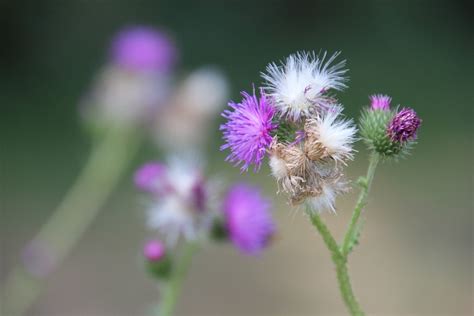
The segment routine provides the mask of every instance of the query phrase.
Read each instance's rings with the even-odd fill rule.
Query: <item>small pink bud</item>
[[[165,247],[161,241],[157,240],[149,240],[145,245],[143,251],[144,255],[147,260],[155,262],[160,260],[164,257],[166,252]]]

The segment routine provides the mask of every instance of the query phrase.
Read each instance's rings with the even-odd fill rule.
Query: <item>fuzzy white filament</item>
[[[355,143],[357,130],[352,120],[346,120],[341,117],[343,106],[336,106],[331,108],[327,111],[319,115],[315,118],[307,121],[308,130],[316,135],[317,142],[321,144],[326,150],[327,154],[336,161],[343,162],[349,159],[353,159],[353,149],[352,144]]]
[[[340,53],[338,52],[327,58],[326,52],[321,56],[317,56],[313,53],[298,53],[290,55],[286,60],[279,65],[271,63],[267,66],[266,73],[262,73],[262,77],[266,80],[266,85],[264,88],[268,95],[272,97],[275,102],[275,105],[282,114],[293,120],[297,120],[304,116],[308,116],[311,112],[311,108],[327,108],[331,103],[331,98],[326,94],[330,89],[341,90],[345,88],[346,77],[345,60],[335,64],[331,65]]]

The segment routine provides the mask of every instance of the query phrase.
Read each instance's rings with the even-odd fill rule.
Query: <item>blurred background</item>
[[[394,103],[413,107],[423,119],[418,144],[410,157],[398,164],[386,163],[379,167],[368,207],[361,243],[350,258],[350,271],[356,293],[368,313],[374,315],[473,315],[473,239],[472,124],[474,53],[473,4],[468,1],[292,1],[288,0],[264,1],[144,1],[98,0],[58,1],[6,1],[0,3],[0,27],[3,47],[0,51],[1,157],[1,281],[18,258],[18,252],[46,220],[80,171],[92,145],[80,122],[78,104],[98,69],[105,61],[109,41],[117,30],[128,24],[144,24],[164,28],[173,35],[180,51],[179,72],[185,72],[204,64],[215,64],[226,73],[230,81],[232,98],[238,99],[240,91],[260,82],[259,74],[269,61],[277,61],[298,50],[341,50],[350,70],[350,88],[339,95],[348,115],[356,117],[361,107],[368,104],[368,94],[383,93],[391,95]],[[197,255],[186,282],[177,311],[177,315],[337,315],[345,313],[328,252],[304,215],[290,211],[283,196],[274,199],[280,233],[273,246],[259,258],[242,257],[230,247],[210,245]],[[120,185],[78,245],[55,274],[47,281],[46,288],[28,315],[144,315],[159,293],[140,265],[140,247],[146,234],[143,222],[143,211],[131,182],[133,169],[144,161],[160,157],[149,141],[135,159]],[[230,179],[242,179],[261,184],[268,196],[274,196],[277,187],[265,166],[259,175],[243,174],[223,161],[226,155],[217,149],[222,142],[217,128],[222,119],[216,117],[207,150],[210,159],[208,171]],[[338,201],[338,214],[323,216],[340,240],[344,231],[357,190]],[[365,149],[361,145],[356,160],[347,170],[352,179],[365,172],[367,162]]]

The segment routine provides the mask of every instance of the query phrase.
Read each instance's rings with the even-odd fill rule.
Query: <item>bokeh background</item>
[[[0,54],[1,221],[1,280],[18,258],[18,252],[44,222],[78,174],[90,148],[90,140],[81,127],[77,106],[98,68],[104,63],[108,42],[116,30],[127,24],[146,24],[165,28],[173,33],[181,53],[179,70],[183,73],[204,64],[213,64],[222,68],[230,79],[233,98],[238,98],[239,91],[260,82],[259,73],[268,62],[281,59],[298,50],[341,50],[350,70],[350,88],[339,95],[349,116],[357,116],[359,109],[368,102],[367,94],[386,93],[392,95],[395,103],[414,107],[423,119],[418,145],[410,158],[398,164],[384,163],[378,170],[366,215],[366,222],[360,245],[350,259],[350,269],[355,290],[365,310],[374,315],[473,315],[473,277],[472,124],[474,53],[473,5],[468,1],[294,1],[290,0],[264,1],[180,1],[62,0],[20,1],[6,0],[0,4],[0,24],[2,48]],[[283,197],[274,198],[280,233],[272,248],[259,258],[242,257],[229,247],[210,245],[197,255],[186,282],[177,311],[177,315],[336,315],[346,313],[340,299],[330,258],[319,237],[302,214],[289,211]],[[77,247],[47,283],[46,289],[30,311],[30,315],[143,315],[159,296],[154,284],[141,269],[138,250],[145,236],[142,210],[130,181],[133,166]],[[238,170],[223,162],[225,155],[216,149],[221,142],[217,127],[221,119],[217,118],[207,151],[211,158],[209,172],[222,174],[229,179],[244,179],[261,184],[267,194],[273,196],[277,188],[266,167],[257,175],[239,175]],[[339,214],[323,216],[341,239],[357,191],[338,201]],[[366,151],[360,145],[357,158],[348,171],[352,179],[364,172],[367,164]],[[151,142],[145,146],[132,165],[156,158]]]

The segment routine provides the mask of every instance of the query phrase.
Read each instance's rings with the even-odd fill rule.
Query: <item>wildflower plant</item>
[[[209,241],[231,242],[240,253],[253,256],[261,254],[269,245],[275,232],[275,226],[270,209],[270,203],[255,187],[244,183],[238,183],[230,186],[222,192],[222,184],[205,176],[200,165],[189,159],[175,158],[166,163],[150,162],[145,164],[136,171],[134,181],[137,188],[145,194],[147,203],[146,222],[153,238],[145,243],[143,253],[146,268],[158,283],[162,293],[158,311],[160,316],[172,315],[187,269],[194,254],[201,246]]]
[[[79,102],[81,121],[91,139],[91,150],[82,170],[53,213],[35,236],[25,247],[17,267],[10,272],[2,286],[2,293],[6,293],[3,306],[7,314],[20,315],[26,313],[43,289],[46,280],[63,261],[87,230],[111,194],[147,136],[157,139],[165,151],[170,151],[170,144],[161,140],[172,139],[172,145],[188,148],[201,146],[202,138],[211,118],[219,112],[227,96],[227,82],[224,75],[215,68],[202,67],[179,81],[175,80],[179,52],[172,38],[165,31],[149,26],[132,25],[122,29],[112,38],[104,65],[98,71],[90,87]],[[157,195],[159,190],[163,190],[162,194],[169,193],[168,182],[158,182],[164,186],[157,189],[155,180],[166,174],[186,182],[189,177],[178,174],[163,165],[151,164],[135,179],[137,186],[143,190]],[[177,216],[167,218],[160,215],[148,221],[157,227],[173,227],[190,235],[195,233],[191,224],[184,225]],[[154,203],[155,209],[174,207],[183,203],[180,192]],[[194,189],[199,205],[201,193],[198,184]],[[184,133],[176,134],[176,126],[181,126]],[[183,226],[167,225],[173,220]],[[211,95],[208,91],[218,91]],[[164,130],[155,127],[163,126]],[[173,231],[169,235],[178,234]]]
[[[409,108],[391,109],[391,97],[384,95],[374,95],[370,97],[370,106],[362,109],[358,129],[352,119],[346,118],[343,113],[344,107],[337,99],[335,93],[347,87],[345,61],[336,61],[340,53],[332,54],[297,53],[290,56],[281,64],[270,63],[262,74],[264,81],[261,88],[253,90],[252,94],[242,92],[242,102],[229,102],[229,108],[221,115],[227,120],[221,127],[225,143],[220,150],[229,150],[228,161],[240,166],[243,173],[253,164],[256,173],[267,156],[272,174],[276,181],[280,192],[285,193],[291,206],[304,208],[312,223],[320,233],[335,263],[340,290],[344,301],[352,315],[364,315],[354,295],[347,268],[348,256],[358,242],[361,228],[360,216],[367,203],[367,198],[379,160],[396,159],[407,154],[414,144],[421,121],[414,110]],[[342,244],[338,244],[320,216],[323,212],[336,213],[336,198],[350,190],[350,183],[343,171],[355,157],[354,142],[363,139],[370,153],[367,175],[360,177],[356,183],[361,190]]]

